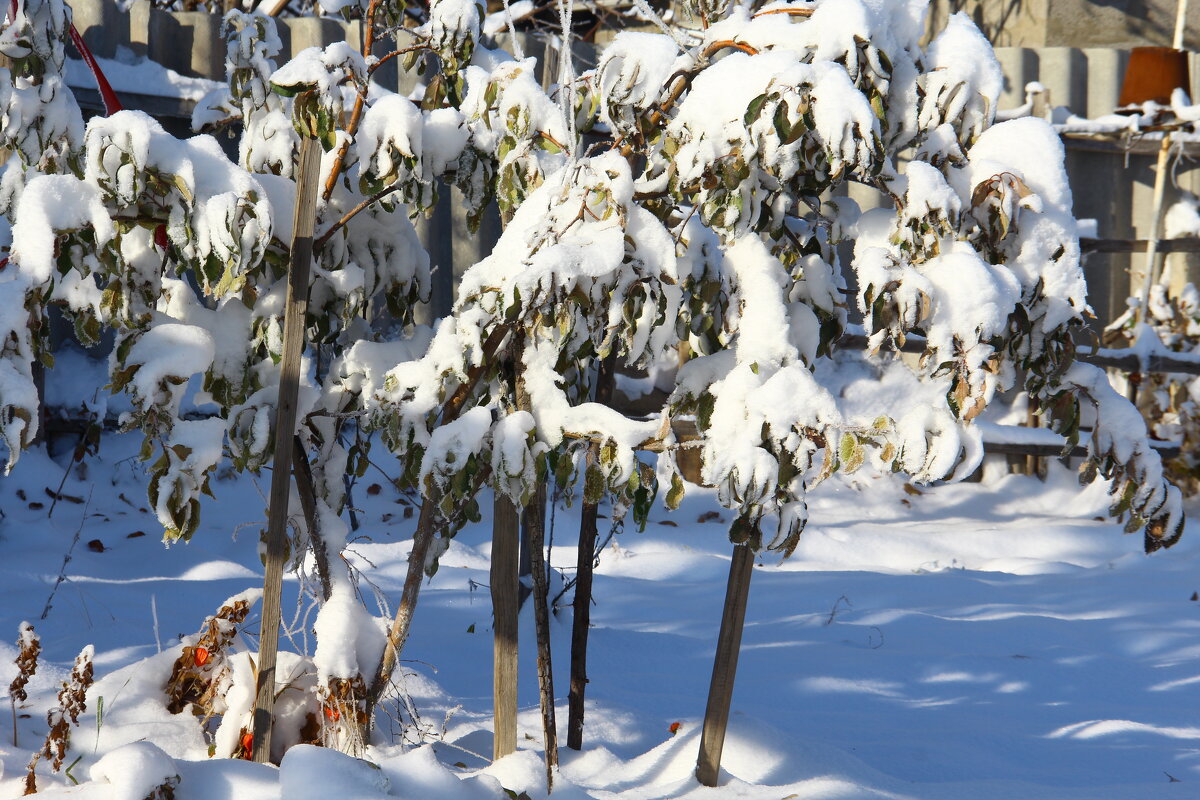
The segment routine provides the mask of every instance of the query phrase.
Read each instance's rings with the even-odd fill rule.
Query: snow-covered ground
[[[1200,765],[1200,603],[1191,599],[1200,588],[1200,530],[1191,529],[1175,549],[1144,557],[1140,541],[1105,520],[1103,488],[1079,489],[1072,475],[1057,469],[1046,484],[1015,475],[912,492],[892,478],[835,478],[814,492],[810,524],[793,559],[767,557],[755,572],[720,788],[702,789],[692,776],[730,550],[711,495],[694,490],[678,512],[655,511],[645,533],[623,532],[604,551],[596,577],[585,750],[564,750],[555,797],[946,798],[1181,798],[1198,796]],[[192,715],[170,716],[154,696],[180,635],[193,633],[224,599],[261,583],[256,538],[268,479],[227,476],[217,481],[192,544],[165,549],[146,505],[135,436],[106,436],[101,453],[70,473],[63,492],[85,502],[63,501],[46,517],[64,467],[36,450],[0,486],[0,693],[10,684],[18,623],[32,620],[45,648],[14,748],[8,708],[0,708],[0,798],[21,796],[25,765],[45,731],[45,711],[79,648],[95,643],[97,681],[68,756],[78,788],[62,777],[38,776],[45,797],[139,798],[168,773],[180,775],[175,800],[275,798],[504,798],[501,787],[544,797],[531,611],[523,616],[519,753],[490,765],[491,652],[487,520],[462,532],[424,591],[402,668],[421,728],[402,715],[368,756],[381,770],[330,751],[296,747],[280,769],[241,762],[208,760]],[[390,600],[398,597],[413,525],[380,473],[372,470],[353,493],[361,524],[350,557]],[[559,507],[554,514],[553,564],[568,574],[575,564],[576,511]],[[565,732],[570,610],[553,619],[560,729]],[[312,648],[310,608],[297,602],[294,581],[284,608],[293,630],[284,647]],[[66,581],[52,590],[67,552]],[[249,644],[258,626],[254,614],[245,626]]]

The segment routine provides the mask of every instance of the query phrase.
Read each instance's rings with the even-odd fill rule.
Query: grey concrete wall
[[[1041,47],[1049,46],[1129,48],[1144,45],[1172,45],[1176,15],[1176,0],[932,0],[928,22],[930,32],[938,31],[950,14],[961,11],[972,17],[991,41],[1000,46]],[[1189,4],[1185,33],[1185,48],[1200,49],[1200,3]]]
[[[1050,0],[1047,18],[1045,44],[1081,47],[1105,47],[1126,48],[1142,45],[1172,45],[1176,16],[1176,0]],[[1200,5],[1192,2],[1189,6],[1186,21],[1184,48],[1200,48]]]

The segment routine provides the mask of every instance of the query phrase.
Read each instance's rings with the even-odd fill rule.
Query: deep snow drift
[[[564,751],[555,797],[949,798],[1191,798],[1200,779],[1200,602],[1195,602],[1200,531],[1190,529],[1177,549],[1149,557],[1107,520],[1102,486],[1079,490],[1072,475],[1056,468],[1046,484],[993,469],[985,482],[911,491],[890,478],[835,477],[814,492],[810,525],[791,561],[766,556],[754,577],[721,788],[702,789],[692,776],[730,550],[721,511],[704,491],[692,491],[678,512],[656,509],[645,532],[621,532],[604,549],[596,578],[585,752]],[[138,798],[175,775],[177,800],[275,798],[503,798],[502,788],[544,796],[531,612],[523,611],[519,753],[489,765],[491,654],[487,519],[461,532],[424,591],[402,667],[411,704],[384,723],[368,764],[309,746],[290,751],[281,769],[206,757],[207,744],[191,714],[169,715],[158,692],[179,645],[225,598],[261,584],[256,539],[268,480],[222,474],[193,543],[164,549],[145,495],[135,436],[105,436],[100,456],[71,471],[62,492],[84,502],[63,501],[46,517],[64,467],[37,450],[0,488],[0,692],[12,679],[18,623],[33,621],[45,647],[13,748],[8,708],[0,709],[0,798],[21,796],[26,762],[45,734],[45,712],[79,648],[95,643],[97,678],[66,762],[81,785],[39,774],[44,797]],[[382,473],[372,468],[353,493],[360,525],[348,556],[364,572],[360,587],[374,609],[374,585],[391,601],[399,596],[413,524]],[[311,652],[314,610],[286,585],[284,648]],[[575,561],[578,512],[559,505],[553,515],[553,564],[569,577]],[[564,728],[571,612],[565,606],[553,620],[560,727]],[[242,647],[255,648],[257,607],[244,627]],[[66,579],[52,590],[67,552]]]

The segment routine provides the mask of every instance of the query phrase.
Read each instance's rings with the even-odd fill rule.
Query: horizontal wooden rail
[[[1079,361],[1103,368],[1111,368],[1133,373],[1171,373],[1200,374],[1200,354],[1164,352],[1151,353],[1144,355],[1125,349],[1105,349],[1094,350],[1081,346],[1075,355]],[[867,337],[860,334],[846,334],[839,340],[838,345],[846,349],[867,349]],[[924,338],[910,335],[900,349],[904,353],[919,354],[924,352],[926,342]]]
[[[1085,253],[1146,253],[1149,239],[1115,239],[1081,238],[1080,242],[1081,250]],[[1186,238],[1164,239],[1158,241],[1157,251],[1164,254],[1175,253],[1200,253],[1200,238],[1190,237]]]
[[[1058,458],[1063,456],[1063,446],[1035,443],[997,442],[990,442],[984,441],[984,451],[989,454],[1004,455],[1017,455]],[[1170,459],[1178,456],[1182,450],[1178,443],[1150,439],[1150,443],[1163,459]],[[1077,445],[1066,455],[1073,458],[1081,458],[1087,455],[1087,448],[1083,445]],[[1029,429],[1015,428],[1019,430],[1035,430]]]

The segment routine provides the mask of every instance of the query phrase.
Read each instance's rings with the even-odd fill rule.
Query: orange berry
[[[210,653],[207,648],[201,646],[195,648],[193,654],[193,658],[195,666],[200,667],[204,666],[209,661]]]
[[[336,707],[330,706],[325,706],[325,714],[328,719],[332,721],[336,721],[340,719],[340,711]]]
[[[669,727],[669,731],[673,736],[680,730],[681,726],[681,722],[676,721],[672,723]]]
[[[251,759],[253,754],[253,744],[254,738],[252,732],[247,732],[243,734],[241,742],[243,753],[243,757],[246,759]]]

